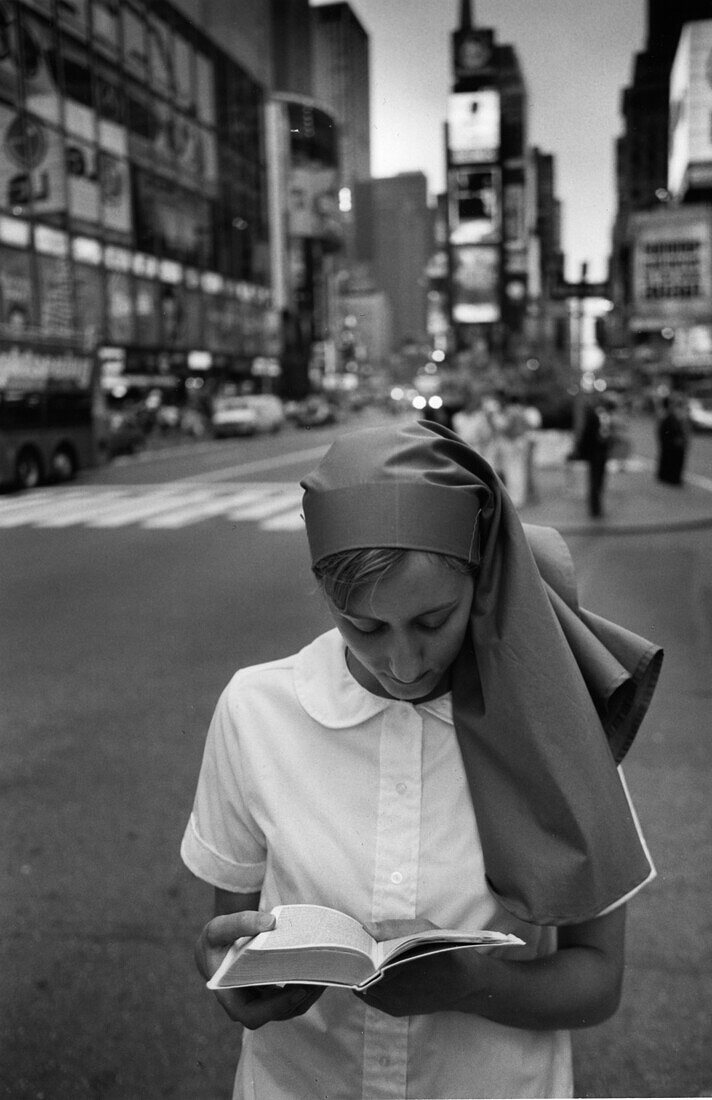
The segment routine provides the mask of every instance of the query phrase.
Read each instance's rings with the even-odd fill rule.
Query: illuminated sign
[[[500,312],[498,302],[499,264],[499,250],[497,246],[475,245],[463,245],[452,248],[453,265],[452,280],[452,310],[453,318],[456,323],[489,323],[499,320]]]
[[[679,321],[709,320],[712,295],[712,221],[709,208],[702,206],[683,206],[652,213],[637,213],[631,219],[631,232],[633,240],[633,291],[635,320],[651,319],[661,326]]]
[[[499,192],[498,180],[492,168],[463,167],[450,170],[448,191],[450,203],[450,241],[454,244],[493,243],[498,240],[500,231]]]
[[[491,88],[477,92],[453,93],[448,98],[448,150],[450,163],[454,165],[468,164],[474,165],[496,161],[499,155],[500,139],[500,97],[498,92]]]

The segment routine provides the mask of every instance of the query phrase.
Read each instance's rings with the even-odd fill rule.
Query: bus
[[[41,484],[71,480],[80,469],[95,465],[108,459],[109,423],[95,354],[77,346],[45,343],[39,340],[6,339],[0,333],[0,488],[28,490]]]

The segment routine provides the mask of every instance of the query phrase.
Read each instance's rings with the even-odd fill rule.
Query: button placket
[[[373,907],[373,920],[401,917],[407,919],[415,917],[417,900],[417,879],[420,842],[422,742],[423,721],[420,715],[411,705],[397,703],[383,714],[380,753],[380,784],[377,829],[377,844]]]
[[[372,914],[372,920],[411,919],[416,916],[421,814],[421,782],[423,723],[415,708],[408,704],[395,703],[383,713],[380,746],[380,774]],[[408,1018],[392,1018],[367,1007],[364,1031],[364,1065],[362,1094],[364,1099],[405,1097],[407,1082]]]

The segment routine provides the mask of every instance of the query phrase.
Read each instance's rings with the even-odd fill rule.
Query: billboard
[[[452,93],[448,98],[447,125],[449,163],[453,165],[475,165],[497,161],[500,147],[500,95],[495,89],[486,89],[476,92]]]
[[[64,145],[60,133],[40,120],[20,111],[15,111],[0,105],[0,208],[5,208],[15,213],[18,207],[42,216],[65,212],[67,207]]]
[[[491,323],[499,320],[499,247],[490,245],[460,245],[452,248],[452,315],[455,323],[472,324]]]
[[[343,236],[338,205],[338,174],[335,168],[314,165],[291,166],[288,179],[289,194],[288,198],[289,230],[291,236],[325,240],[340,241]]]
[[[668,189],[674,197],[680,197],[691,187],[712,187],[712,19],[690,22],[683,27],[670,78],[670,131],[668,169]]]
[[[633,324],[648,328],[674,326],[679,322],[702,321],[710,320],[712,312],[712,215],[709,207],[692,205],[646,213],[637,213],[630,218],[633,256]]]
[[[448,181],[450,240],[452,244],[495,243],[500,237],[499,183],[497,171],[492,168],[468,167],[450,168]]]

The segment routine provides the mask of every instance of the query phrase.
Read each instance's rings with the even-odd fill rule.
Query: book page
[[[295,904],[275,907],[272,911],[276,919],[275,929],[259,934],[250,944],[250,951],[282,951],[300,947],[340,947],[359,952],[371,959],[374,941],[358,921],[339,911],[323,906]]]
[[[457,947],[520,945],[524,942],[514,935],[485,930],[474,932],[434,929],[376,943],[375,960],[378,968],[389,961],[407,953],[412,957],[419,955],[432,954]]]

